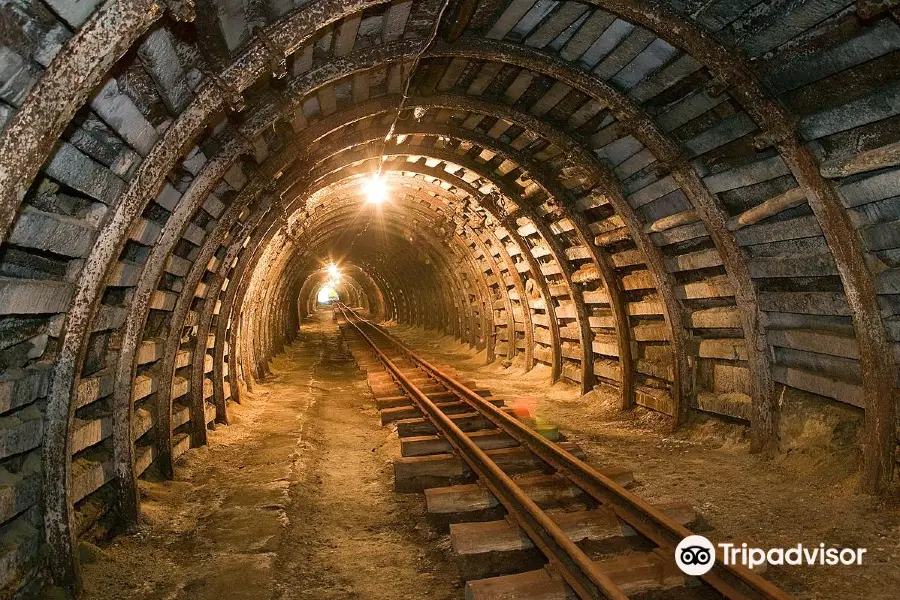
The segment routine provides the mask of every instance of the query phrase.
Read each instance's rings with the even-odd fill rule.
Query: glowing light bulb
[[[363,188],[366,195],[366,201],[369,203],[379,205],[385,201],[387,196],[387,186],[379,175],[375,175],[364,183]]]
[[[340,275],[340,271],[338,267],[333,263],[329,263],[327,267],[327,271],[330,276],[334,278],[339,277]]]

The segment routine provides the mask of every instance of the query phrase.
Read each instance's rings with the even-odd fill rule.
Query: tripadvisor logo
[[[715,549],[713,545],[707,538],[697,535],[685,537],[678,545],[675,551],[675,560],[677,565],[685,574],[695,576],[703,575],[711,570],[715,562]]]
[[[801,544],[788,548],[774,548],[767,550],[751,547],[744,543],[739,546],[732,543],[718,543],[719,555],[726,566],[740,564],[750,569],[763,565],[861,565],[866,548],[826,548],[824,542],[815,547],[805,547]],[[716,547],[707,538],[697,535],[692,535],[683,539],[675,549],[675,562],[682,572],[688,575],[699,576],[708,573],[713,567],[716,561]]]

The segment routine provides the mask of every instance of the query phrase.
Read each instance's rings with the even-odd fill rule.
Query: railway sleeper
[[[399,382],[388,371],[384,369],[383,365],[379,365],[367,373],[367,382],[370,387],[378,387],[388,385],[395,385],[399,386]],[[416,367],[401,369],[401,373],[411,381],[417,385],[421,383],[439,383],[438,380],[428,376],[425,372]],[[474,387],[475,383],[472,379],[457,379],[464,385],[468,387]]]
[[[508,516],[506,510],[479,481],[474,484],[464,484],[442,488],[430,488],[425,490],[427,513],[428,520],[441,531],[449,532],[449,526],[454,523],[484,522],[504,519]],[[596,508],[597,502],[577,488],[557,475],[528,475],[515,477],[517,483],[542,510],[584,511]],[[631,472],[625,469],[615,468],[601,469],[604,474],[625,485],[633,481]]]
[[[403,457],[394,459],[395,490],[401,493],[419,492],[432,487],[441,487],[471,481],[476,476],[461,457],[451,454],[438,454],[429,456]],[[527,449],[520,447],[486,450],[487,455],[505,472],[510,475],[549,469],[546,464]],[[558,445],[580,459],[584,459],[584,453],[575,443],[563,442]]]
[[[461,578],[469,580],[514,573],[534,568],[540,568],[546,560],[542,554],[516,524],[508,518],[494,521],[450,524],[451,543],[455,553]],[[630,527],[618,519],[611,509],[604,507],[571,512],[552,513],[551,517],[568,537],[575,542],[591,557],[640,550],[648,550],[654,547]],[[697,521],[697,514],[691,506],[684,502],[658,506],[662,511],[681,525],[690,526]]]
[[[400,353],[393,352],[389,350],[385,352],[385,353],[396,366],[401,369],[412,369],[416,368],[414,361]],[[365,362],[375,367],[372,371],[376,372],[385,372],[384,367],[379,358],[373,355],[367,355]]]
[[[439,431],[430,420],[420,417],[395,421],[399,438],[416,436],[435,435]],[[466,432],[492,428],[494,424],[480,413],[472,412],[465,412],[448,416],[460,429]],[[505,406],[502,411],[512,416],[517,416],[517,410]],[[527,423],[527,419],[522,420]]]
[[[425,387],[439,386],[435,393],[448,389],[439,381],[420,374],[422,372],[417,370],[403,375],[423,391]],[[397,390],[403,390],[402,385],[396,380],[390,379],[385,381],[369,381],[368,383],[374,394],[377,391],[382,396],[384,391]],[[475,381],[467,380],[462,382],[466,387],[472,388],[476,387]]]
[[[392,384],[389,386],[385,386],[371,390],[376,399],[381,398],[397,396],[398,392],[402,393],[402,388],[396,384]],[[433,381],[430,384],[416,385],[421,391],[430,397],[433,394],[438,394],[447,391],[446,387]]]
[[[401,455],[405,457],[412,456],[422,456],[452,452],[452,445],[443,437],[439,435],[427,435],[401,438]],[[519,445],[517,441],[501,430],[484,428],[470,432],[469,436],[481,449],[486,450],[501,448],[514,447]],[[544,437],[554,442],[559,439],[559,431],[555,428],[549,427],[539,432]]]
[[[431,436],[414,436],[401,439],[401,456],[405,457],[422,456],[449,453],[453,451],[453,447],[444,437],[437,435]],[[500,430],[494,429],[483,429],[467,433],[469,438],[473,441],[483,450],[514,447],[519,446],[518,442]]]
[[[661,551],[656,550],[600,560],[594,562],[595,567],[606,575],[627,595],[660,591],[685,586],[688,578],[680,571],[671,557],[665,557]],[[520,573],[469,581],[465,585],[465,600],[578,600],[577,595],[560,579],[545,568]]]
[[[375,368],[367,373],[367,383],[372,388],[376,388],[384,386],[397,386],[400,384],[382,365],[381,368]],[[421,384],[438,383],[435,379],[430,377],[422,371],[415,367],[401,368],[401,373],[407,378],[418,385]]]
[[[398,390],[399,394],[383,397],[376,397],[375,401],[376,407],[380,410],[408,406],[413,406],[414,404],[410,397],[402,393],[402,391]],[[443,391],[428,395],[430,399],[437,402],[444,400],[445,401],[457,398],[456,394],[450,391]],[[479,395],[483,397],[487,397],[491,395],[490,390],[481,388],[473,390]]]
[[[366,372],[380,368],[381,368],[381,362],[373,356],[371,350],[367,349],[356,349],[352,347],[350,349],[356,364],[360,370]]]
[[[403,419],[422,417],[422,412],[416,406],[409,406],[382,410],[380,414],[381,418],[381,424],[384,425]],[[460,401],[455,401],[435,404],[441,411],[449,415],[465,413],[470,411],[471,407],[468,403]],[[486,398],[490,403],[496,406],[500,407],[504,406],[504,400],[491,398]]]
[[[386,383],[395,383],[396,381],[392,374],[390,373],[381,366],[381,369],[376,368],[367,373],[367,381],[370,386],[382,385]],[[423,381],[427,380],[432,381],[434,380],[432,379],[422,372],[421,371],[414,373],[403,373],[411,379]]]
[[[369,388],[373,395],[378,398],[402,394],[402,386],[397,382],[393,380],[379,381],[374,381],[370,378],[368,381]],[[424,377],[409,378],[417,387],[421,388],[438,384],[434,380]]]
[[[474,483],[426,489],[425,494],[427,510],[429,514],[460,515],[495,508],[501,505],[482,483]],[[555,508],[570,504],[576,501],[585,502],[592,501],[583,491],[558,474],[539,474],[517,478],[516,483],[528,496],[542,508]],[[631,486],[634,482],[632,470],[620,467],[598,468],[600,473],[626,488]]]

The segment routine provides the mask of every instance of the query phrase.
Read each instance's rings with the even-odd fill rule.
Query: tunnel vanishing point
[[[208,428],[228,423],[228,408],[267,374],[269,360],[292,342],[335,263],[342,275],[335,294],[377,318],[451,334],[495,362],[547,367],[550,380],[614,392],[624,411],[638,406],[667,415],[675,429],[697,411],[748,427],[753,452],[776,453],[791,432],[782,425],[786,393],[802,398],[804,416],[838,407],[858,428],[859,488],[874,495],[896,493],[900,345],[900,3],[891,0],[0,0],[0,597],[23,596],[38,580],[78,588],[77,539],[109,514],[126,527],[139,518],[138,480],[150,468],[166,477],[181,456],[206,443]]]

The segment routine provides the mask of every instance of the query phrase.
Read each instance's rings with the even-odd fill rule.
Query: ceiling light
[[[340,276],[340,271],[338,267],[332,262],[327,265],[327,271],[330,277],[337,280]]]
[[[366,202],[369,203],[379,205],[385,201],[387,196],[387,186],[379,175],[374,175],[363,184],[363,189],[366,196]]]

